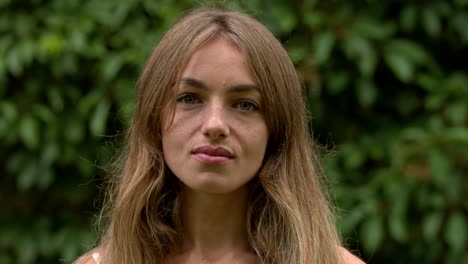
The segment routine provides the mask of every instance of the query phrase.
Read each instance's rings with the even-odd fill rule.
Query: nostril
[[[227,135],[227,133],[225,129],[221,128],[218,128],[214,129],[207,129],[204,131],[204,135],[215,139],[228,136]]]
[[[205,137],[209,137],[213,139],[217,139],[228,136],[230,131],[228,121],[229,114],[224,107],[222,102],[216,100],[212,100],[205,109],[203,123],[201,127],[201,131]]]
[[[224,122],[209,120],[202,125],[202,133],[206,136],[213,138],[216,138],[225,137],[229,135],[229,129],[228,125]]]

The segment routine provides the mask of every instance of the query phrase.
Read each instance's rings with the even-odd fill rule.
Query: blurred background
[[[384,0],[380,1],[248,0],[222,2],[225,6],[246,11],[264,23],[285,45],[302,78],[309,102],[314,136],[323,146],[323,158],[338,216],[339,229],[347,245],[369,263],[468,263],[468,16],[468,0],[412,1]],[[212,5],[215,1],[128,0],[124,1],[60,0],[0,0],[0,264],[68,263],[92,247],[97,237],[96,220],[103,196],[105,168],[119,150],[132,113],[136,81],[148,55],[167,28],[189,8]]]

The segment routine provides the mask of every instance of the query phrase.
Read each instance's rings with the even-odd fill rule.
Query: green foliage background
[[[328,148],[324,161],[330,179],[332,195],[336,202],[340,229],[347,243],[369,263],[468,263],[468,198],[468,0],[434,1],[372,1],[252,0],[248,1],[226,1],[225,5],[245,10],[263,22],[284,43],[304,82],[309,100],[315,138]],[[97,234],[92,227],[100,204],[103,169],[117,150],[131,114],[135,82],[146,58],[166,29],[186,10],[206,3],[202,1],[138,0],[119,1],[41,0],[19,1],[0,0],[0,263],[68,263],[92,246]]]

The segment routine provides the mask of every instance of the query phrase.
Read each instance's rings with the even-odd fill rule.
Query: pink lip
[[[205,146],[197,147],[192,153],[196,159],[203,163],[208,164],[223,164],[227,162],[233,158],[234,157],[231,151],[230,151],[223,147],[217,147],[206,145]]]

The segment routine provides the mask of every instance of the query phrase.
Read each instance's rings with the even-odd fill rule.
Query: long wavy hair
[[[191,11],[169,30],[154,49],[148,60],[138,81],[136,105],[125,149],[120,159],[116,162],[118,169],[113,173],[112,183],[104,211],[107,220],[106,229],[99,245],[105,252],[101,263],[123,264],[148,263],[164,263],[165,258],[181,243],[180,197],[180,183],[167,167],[163,158],[161,142],[161,111],[174,105],[174,86],[194,51],[215,36],[224,35],[240,48],[245,55],[264,102],[264,113],[270,133],[264,162],[257,175],[249,184],[250,192],[246,223],[249,242],[258,257],[260,263],[297,264],[309,263],[332,264],[342,263],[339,238],[323,181],[323,173],[308,128],[307,114],[301,84],[293,65],[282,45],[262,24],[249,16],[240,12],[214,9]]]

